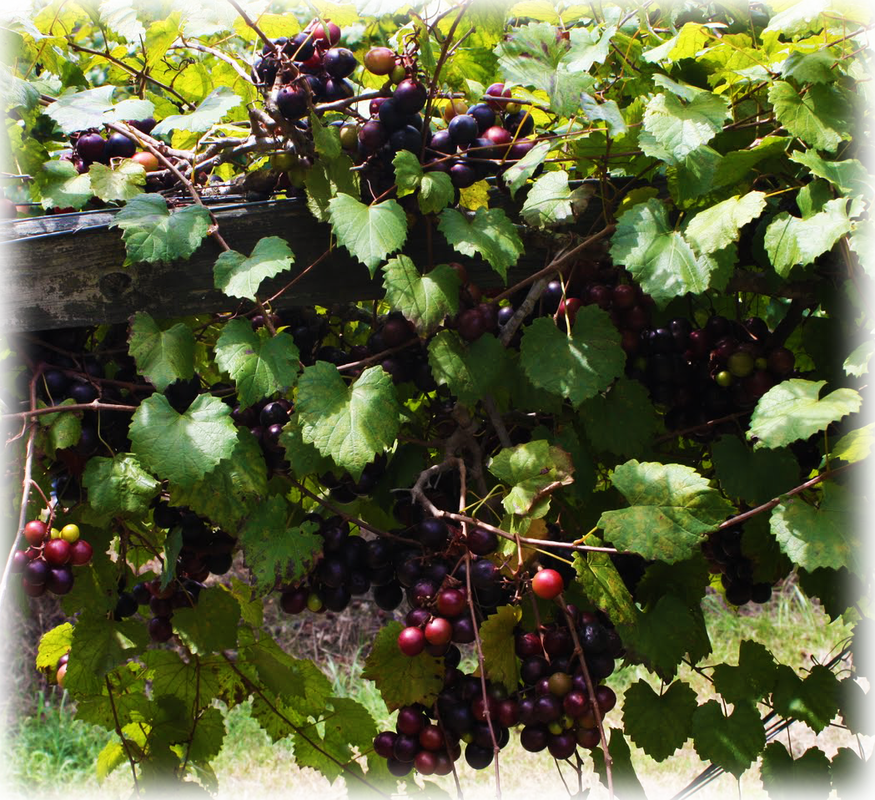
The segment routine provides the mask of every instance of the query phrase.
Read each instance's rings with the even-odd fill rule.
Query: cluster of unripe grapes
[[[684,318],[676,318],[661,326],[641,330],[636,358],[630,359],[629,374],[647,385],[653,402],[666,410],[665,422],[668,430],[678,430],[703,425],[708,421],[738,412],[752,411],[760,397],[777,383],[792,376],[796,358],[788,348],[771,344],[771,333],[763,320],[755,317],[738,322],[713,314],[700,329]],[[713,428],[699,433],[700,437],[709,438],[720,430]]]
[[[76,524],[67,524],[59,529],[35,518],[24,525],[23,534],[28,545],[27,549],[19,549],[12,555],[11,572],[21,575],[21,585],[27,596],[38,597],[48,592],[58,595],[68,594],[74,584],[73,566],[81,566],[90,562],[93,552],[92,546],[80,536],[80,530]]]
[[[721,574],[721,580],[727,602],[740,607],[748,602],[763,604],[771,600],[772,586],[767,582],[754,582],[754,574],[755,566],[752,560],[744,555],[742,549],[743,525],[734,525],[714,532],[701,544],[702,551],[709,563],[711,574]]]

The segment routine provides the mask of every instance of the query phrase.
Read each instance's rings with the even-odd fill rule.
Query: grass
[[[53,707],[40,697],[39,714],[23,718],[7,736],[11,744],[10,787],[27,796],[54,797],[84,796],[123,797],[130,789],[130,774],[121,768],[100,788],[93,777],[93,760],[111,735],[74,720],[65,702]],[[833,623],[794,587],[788,588],[762,609],[751,613],[726,608],[718,596],[710,596],[703,602],[714,651],[706,663],[736,663],[741,639],[754,639],[766,645],[779,661],[800,670],[828,659],[829,655],[851,632],[841,619]],[[317,797],[330,800],[346,796],[342,780],[332,785],[316,772],[295,767],[293,749],[287,741],[272,742],[250,714],[250,705],[245,703],[225,713],[227,732],[223,749],[213,763],[220,785],[219,800],[262,800],[268,787],[273,800]],[[503,796],[508,800],[529,799],[535,790],[539,800],[552,800],[569,796],[556,766],[546,754],[525,753],[515,736],[500,756]],[[392,717],[372,682],[362,680],[363,645],[356,646],[346,655],[327,656],[321,664],[337,696],[352,698],[365,705],[382,730],[393,726]],[[631,757],[649,798],[671,798],[704,768],[689,741],[684,748],[659,765],[634,747]],[[796,723],[782,739],[797,756],[814,743],[831,757],[839,746],[858,747],[846,731],[829,728],[816,737],[806,726]],[[766,798],[756,767],[747,771],[739,782],[726,774],[696,795],[697,799],[743,796],[747,800]],[[468,797],[493,796],[494,769],[474,772],[461,760],[458,765],[461,783]],[[641,677],[658,687],[658,680],[638,666],[616,672],[607,682],[620,694]],[[714,696],[707,679],[684,665],[678,675],[693,686],[702,702]],[[607,792],[585,773],[583,786],[592,785],[591,800],[607,797]],[[622,705],[608,715],[608,724],[622,726]],[[572,793],[576,791],[576,777],[566,765],[562,769]],[[453,778],[438,779],[443,788],[454,795]],[[872,752],[872,739],[863,740],[867,756]]]

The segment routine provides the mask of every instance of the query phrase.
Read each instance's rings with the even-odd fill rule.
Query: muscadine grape
[[[477,182],[478,176],[474,169],[465,164],[458,163],[451,166],[449,172],[453,186],[458,189],[468,188]]]
[[[550,693],[558,697],[564,697],[567,693],[571,691],[573,684],[571,675],[564,672],[554,672],[548,679],[548,689]]]
[[[159,643],[166,642],[172,637],[173,631],[171,623],[169,619],[165,617],[154,617],[147,623],[147,629],[152,640]]]
[[[562,577],[556,570],[550,569],[542,569],[532,578],[532,589],[536,596],[548,600],[554,599],[562,593],[564,589],[564,581]]]
[[[715,381],[717,385],[724,388],[730,386],[733,382],[733,374],[727,370],[720,370],[715,376]]]
[[[442,749],[445,743],[444,735],[440,728],[435,724],[429,723],[420,730],[418,737],[420,745],[427,750],[434,751]]]
[[[62,595],[66,594],[73,588],[74,578],[71,568],[67,566],[63,566],[51,569],[47,577],[46,586],[49,591],[57,595]]]
[[[375,737],[373,742],[374,750],[378,755],[384,758],[391,758],[393,754],[394,743],[397,738],[398,734],[391,731],[385,731],[380,733]]]
[[[523,728],[520,734],[520,744],[526,751],[533,752],[539,752],[543,750],[547,747],[548,735],[547,729],[540,725],[530,725]]]
[[[90,562],[93,554],[93,548],[88,542],[80,538],[71,545],[70,558],[70,564],[77,566],[81,566]]]
[[[48,564],[58,566],[65,564],[71,559],[72,551],[72,546],[68,541],[58,538],[53,539],[46,543],[43,549],[43,556]]]
[[[445,104],[442,110],[442,116],[445,121],[449,123],[455,117],[466,113],[468,106],[463,100],[457,99],[453,99]]]
[[[160,169],[160,163],[157,157],[152,152],[137,152],[130,158],[136,163],[140,164],[146,172],[151,172]]]
[[[10,567],[10,571],[14,574],[22,573],[30,560],[28,557],[26,552],[22,550],[17,550],[14,555]]]
[[[416,754],[414,761],[414,766],[417,772],[426,776],[434,774],[437,768],[438,760],[436,754],[428,750],[423,750]]]
[[[467,762],[473,769],[477,770],[484,769],[491,764],[494,756],[493,748],[480,746],[472,742],[466,746],[465,753],[465,758]]]
[[[600,685],[595,688],[595,699],[602,714],[609,712],[615,707],[617,699],[615,692],[609,687],[604,685]]]
[[[325,25],[318,23],[314,25],[311,32],[313,40],[317,42],[327,43],[331,46],[335,45],[340,41],[341,35],[341,30],[339,26],[332,22],[328,21]]]
[[[132,139],[120,133],[113,133],[106,142],[105,147],[105,158],[111,158],[116,157],[129,158],[136,153],[136,142]]]
[[[438,612],[445,617],[455,617],[461,614],[465,609],[467,604],[466,593],[462,590],[449,588],[439,592],[436,598],[436,603]]]
[[[24,527],[23,534],[28,543],[32,546],[38,546],[44,541],[48,529],[44,522],[37,520],[30,520]]]
[[[392,84],[396,85],[402,82],[407,74],[406,70],[402,64],[397,63],[389,74],[389,79]]]
[[[357,62],[353,53],[349,49],[338,47],[328,49],[323,58],[323,67],[328,74],[335,78],[345,78],[352,74],[357,66]]]
[[[109,159],[106,154],[106,142],[99,133],[88,133],[79,137],[75,146],[76,151],[80,158],[87,164],[95,162],[103,162]]]
[[[403,762],[398,760],[391,756],[387,761],[387,768],[392,775],[396,777],[403,777],[409,774],[413,768],[413,762]]]
[[[421,653],[425,647],[426,639],[423,631],[418,628],[412,627],[408,627],[399,632],[398,641],[399,648],[405,655],[413,657]]]
[[[548,739],[547,748],[551,755],[557,759],[565,759],[570,757],[575,751],[577,744],[575,737],[572,733],[564,732],[557,735],[551,735]]]
[[[366,69],[375,75],[383,76],[388,75],[392,72],[395,67],[395,54],[389,47],[373,47],[365,55],[363,60]]]
[[[358,139],[367,150],[372,151],[376,150],[388,141],[388,136],[387,131],[383,124],[377,120],[368,120],[358,132]]]
[[[451,141],[457,145],[467,145],[474,141],[478,136],[480,129],[477,120],[472,116],[468,114],[461,114],[451,119],[447,128],[447,132]]]
[[[515,138],[527,136],[533,132],[534,128],[534,121],[532,116],[529,112],[517,111],[519,112],[506,114],[504,121],[504,126],[511,134]]]
[[[414,114],[424,108],[427,98],[427,88],[421,83],[412,79],[404,79],[397,86],[393,94],[393,97],[400,112],[406,114]]]
[[[510,89],[505,89],[504,83],[496,83],[489,86],[486,91],[487,97],[485,101],[492,109],[502,111],[506,103],[492,99],[498,97],[508,98],[511,97]]]
[[[65,678],[68,667],[67,662],[59,665],[56,672],[56,681],[58,686],[62,689],[64,688]]]
[[[78,540],[80,536],[80,531],[77,525],[73,524],[64,525],[59,532],[60,538],[72,544]]]

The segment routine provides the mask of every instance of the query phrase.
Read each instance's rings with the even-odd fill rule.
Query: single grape
[[[564,582],[561,575],[555,570],[551,569],[542,569],[532,578],[532,589],[535,594],[542,599],[550,600],[560,595],[564,589]]]
[[[399,648],[405,655],[413,657],[422,652],[426,643],[426,639],[423,631],[418,628],[408,627],[402,630],[398,637]]]
[[[398,84],[393,94],[393,98],[399,111],[404,114],[413,114],[421,110],[425,106],[427,97],[427,89],[423,84],[415,80],[409,79],[405,79]]]
[[[389,75],[395,67],[395,54],[390,48],[384,47],[373,47],[364,55],[364,65],[372,74],[380,76]]]

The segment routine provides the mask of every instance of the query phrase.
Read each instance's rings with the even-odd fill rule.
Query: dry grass
[[[760,612],[727,610],[715,596],[705,604],[715,651],[709,663],[737,663],[738,644],[744,637],[762,641],[780,661],[800,670],[827,659],[830,651],[849,635],[851,629],[840,621],[831,624],[821,611],[790,587]],[[348,796],[342,781],[331,784],[314,770],[295,767],[292,748],[286,741],[272,744],[243,706],[227,714],[228,733],[223,750],[213,764],[219,779],[218,800],[262,800],[268,792],[272,800],[319,799],[366,796],[352,789]],[[388,615],[360,601],[340,615],[281,617],[270,602],[266,609],[266,626],[287,650],[301,657],[315,657],[332,680],[337,694],[356,697],[386,726],[392,722],[373,685],[359,678],[363,653]],[[515,737],[500,757],[502,796],[509,800],[560,800],[579,790],[577,774],[564,763],[561,771],[545,753],[532,754],[522,750]],[[635,747],[631,757],[649,800],[671,798],[704,768],[690,742],[673,756],[659,765]],[[57,776],[41,786],[37,796],[48,798],[127,798],[131,790],[130,773],[119,768],[101,788],[90,774],[82,772],[69,781]],[[814,744],[831,757],[840,746],[859,747],[846,731],[832,726],[818,735],[799,722],[780,738],[797,757]],[[738,781],[726,774],[698,792],[696,798],[767,798],[755,766]],[[459,778],[467,799],[494,796],[494,769],[476,772],[460,760]],[[608,681],[619,694],[640,678],[653,681],[641,667],[618,671]],[[713,695],[705,678],[684,666],[678,675],[698,692],[701,703]],[[581,786],[591,800],[609,797],[588,766],[583,770]],[[18,769],[18,787],[10,784],[4,797],[27,797],[35,794],[23,790]],[[452,795],[456,794],[452,777],[431,780]],[[621,705],[608,716],[608,724],[622,726]],[[870,756],[875,740],[863,738],[858,745]],[[399,781],[399,793],[415,789],[409,782]],[[12,748],[17,760],[24,755]]]

